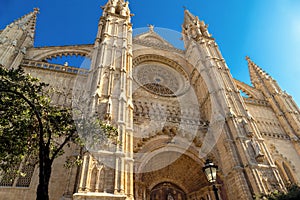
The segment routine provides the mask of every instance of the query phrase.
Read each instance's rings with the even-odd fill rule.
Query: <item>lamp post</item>
[[[208,182],[213,183],[213,190],[215,195],[215,199],[218,200],[219,200],[218,189],[215,184],[217,176],[216,177],[217,173],[218,166],[214,165],[214,164],[211,160],[207,159],[205,163],[205,166],[203,167],[203,171],[205,174],[208,181]]]

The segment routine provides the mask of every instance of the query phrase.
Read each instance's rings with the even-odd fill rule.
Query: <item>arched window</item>
[[[0,172],[0,187],[30,187],[31,180],[33,176],[35,168],[35,161],[27,162],[24,159],[24,161],[17,165],[16,164],[16,168],[12,171],[8,173],[6,173]],[[15,171],[20,171],[20,173],[19,173]]]
[[[286,181],[289,183],[295,183],[295,180],[289,167],[284,161],[282,164],[282,165],[285,172],[286,176],[288,180]]]
[[[280,175],[284,182],[286,186],[292,183],[295,183],[295,180],[289,167],[285,162],[281,162],[281,165],[280,163],[276,161],[275,163],[278,168],[278,170],[280,174]]]

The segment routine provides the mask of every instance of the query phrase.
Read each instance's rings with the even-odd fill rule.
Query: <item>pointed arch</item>
[[[288,179],[288,182],[291,183],[296,183],[294,176],[292,172],[292,171],[287,163],[283,161],[282,164],[284,171],[285,172]]]
[[[92,171],[91,175],[90,190],[91,192],[95,192],[97,185],[96,187],[97,181],[97,167],[95,166]]]
[[[279,160],[275,161],[275,165],[277,166],[279,173],[285,185],[288,186],[289,184],[296,183],[294,176],[290,167],[285,161],[277,161]]]
[[[105,189],[105,168],[103,167],[98,173],[100,174],[98,175],[99,177],[98,192],[106,192]]]

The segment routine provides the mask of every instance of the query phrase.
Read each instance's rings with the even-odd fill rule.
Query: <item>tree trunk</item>
[[[48,157],[46,152],[45,154],[42,156],[43,158],[44,159],[40,160],[39,173],[39,184],[37,190],[37,196],[36,200],[49,200],[48,188],[49,186],[50,179],[52,167],[52,163]]]

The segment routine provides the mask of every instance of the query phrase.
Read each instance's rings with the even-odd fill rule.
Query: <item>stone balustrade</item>
[[[90,71],[86,69],[82,69],[74,67],[67,66],[56,64],[48,63],[39,61],[29,60],[25,60],[20,64],[23,66],[29,67],[33,67],[45,69],[51,70],[64,72],[81,75],[87,75],[89,72]]]

